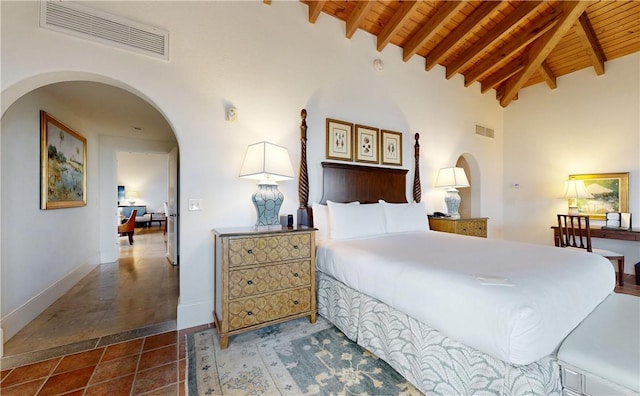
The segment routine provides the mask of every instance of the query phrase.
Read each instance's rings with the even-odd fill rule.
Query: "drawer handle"
[[[253,281],[252,280],[248,280],[247,283],[249,285],[253,285]]]
[[[295,249],[299,249],[298,245],[293,245],[294,250]]]
[[[299,275],[296,271],[296,273],[294,273],[294,277],[299,277]]]
[[[253,253],[252,249],[248,249],[247,252],[249,254],[253,254]]]
[[[248,311],[247,314],[248,316],[252,316],[253,314],[253,312],[252,311]]]
[[[293,303],[295,304],[293,305],[298,305],[299,303],[298,299],[297,301],[296,299]]]

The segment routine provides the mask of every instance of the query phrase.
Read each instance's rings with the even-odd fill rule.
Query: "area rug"
[[[310,324],[307,318],[290,321],[232,337],[226,350],[221,350],[215,328],[186,335],[187,355],[186,393],[191,396],[200,395],[297,395],[421,395],[416,389],[386,363],[348,339],[324,318],[319,317],[315,324]]]

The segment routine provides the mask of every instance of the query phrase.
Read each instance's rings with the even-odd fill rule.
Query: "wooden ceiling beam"
[[[308,4],[309,15],[308,18],[310,23],[315,24],[326,2],[327,1],[321,0],[317,1],[310,1]]]
[[[525,64],[525,60],[521,57],[519,57],[503,67],[497,72],[488,77],[481,82],[481,93],[485,93],[491,89],[496,87],[503,82],[523,69]]]
[[[420,2],[416,1],[403,1],[398,9],[387,24],[380,33],[377,38],[377,50],[381,52],[397,32],[402,29],[403,26],[409,18],[412,13],[420,6]]]
[[[439,2],[440,7],[432,18],[429,19],[409,41],[403,48],[403,61],[407,62],[413,55],[415,55],[422,45],[428,40],[454,16],[457,11],[464,7],[466,3],[462,1],[448,2]]]
[[[518,8],[508,15],[485,35],[459,57],[453,61],[451,65],[447,66],[446,71],[446,78],[449,79],[470,62],[477,56],[488,48],[507,32],[518,26],[518,22],[532,13],[543,2],[539,1],[524,1]]]
[[[561,12],[557,11],[546,16],[537,21],[526,30],[520,33],[492,55],[483,60],[482,62],[471,69],[465,75],[465,86],[469,86],[491,70],[500,66],[502,62],[531,43],[550,30],[559,22]]]
[[[455,29],[434,47],[430,53],[426,57],[425,69],[428,71],[441,62],[446,55],[456,44],[462,40],[493,11],[501,5],[501,2],[497,1],[485,1],[476,9]]]
[[[555,75],[546,61],[543,61],[538,70],[538,71],[545,81],[551,90],[557,88],[556,76]]]
[[[583,45],[587,51],[597,75],[601,75],[605,73],[604,67],[605,57],[591,24],[585,12],[580,17],[575,25],[576,29],[575,30]]]
[[[504,84],[505,88],[504,95],[500,100],[501,106],[506,107],[516,96],[519,91],[529,79],[565,35],[576,22],[587,7],[592,2],[582,1],[576,1],[572,2],[561,2],[557,5],[563,9],[563,14],[559,23],[553,28],[533,44],[528,54],[528,63],[522,71],[509,79]]]
[[[365,19],[367,12],[372,8],[375,3],[374,1],[358,1],[353,11],[349,16],[346,22],[346,37],[350,39],[357,30],[361,24]]]
[[[270,0],[263,0],[263,3],[266,5],[271,5],[272,1]]]

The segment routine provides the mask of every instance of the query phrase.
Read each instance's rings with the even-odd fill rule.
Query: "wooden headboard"
[[[323,174],[323,193],[320,203],[324,204],[329,200],[336,202],[345,202],[358,201],[362,203],[374,203],[381,199],[391,203],[406,203],[406,175],[408,170],[404,169],[367,166],[332,162],[322,162]],[[301,113],[302,120],[301,127],[301,156],[299,186],[299,194],[300,206],[298,210],[298,225],[313,226],[313,215],[307,201],[309,188],[307,171],[306,144],[307,127],[306,122],[307,111],[303,109]],[[418,160],[419,152],[419,134],[415,133],[415,167],[413,187],[413,198],[415,202],[420,202],[420,186]]]

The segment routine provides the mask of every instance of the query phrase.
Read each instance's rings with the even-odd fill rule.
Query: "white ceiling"
[[[175,142],[176,138],[170,126],[159,112],[147,102],[141,98],[127,91],[120,88],[100,83],[84,81],[74,81],[51,84],[40,89],[63,103],[75,113],[83,118],[91,119],[94,124],[100,126],[96,133],[103,135],[109,135],[143,139]]]

